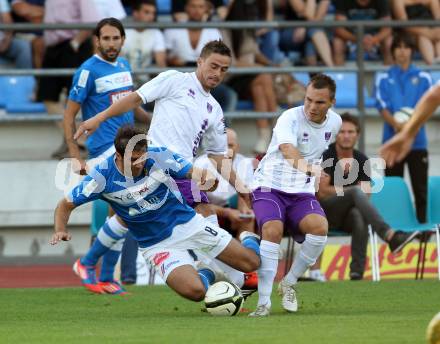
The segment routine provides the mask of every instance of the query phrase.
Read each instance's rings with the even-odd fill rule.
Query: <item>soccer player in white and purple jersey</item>
[[[211,41],[205,45],[198,59],[196,72],[190,73],[184,73],[172,70],[162,73],[146,83],[137,90],[81,124],[75,136],[79,136],[85,132],[89,135],[96,131],[101,122],[126,112],[137,107],[143,103],[155,102],[153,117],[148,133],[148,137],[152,145],[166,147],[190,161],[196,156],[203,139],[203,148],[210,159],[214,160],[216,168],[237,191],[238,195],[244,199],[250,205],[249,193],[248,189],[236,175],[235,170],[224,165],[231,164],[231,159],[225,159],[227,148],[227,141],[223,113],[220,106],[209,92],[222,82],[231,63],[231,50],[221,41]],[[184,179],[176,182],[183,197],[188,204],[214,224],[218,225],[217,218],[215,212],[210,206],[206,193],[200,191],[195,183],[188,179]],[[243,274],[232,270],[220,263],[222,270],[227,270],[228,275],[234,274],[231,280],[239,286],[244,284]],[[246,212],[252,212],[249,208]]]
[[[279,286],[279,292],[282,296],[282,307],[289,312],[297,312],[297,301],[294,287],[298,280],[320,255],[326,243],[328,226],[325,214],[315,196],[315,178],[319,176],[321,169],[320,165],[323,153],[335,139],[342,123],[340,116],[330,109],[334,102],[336,86],[334,81],[326,75],[318,74],[313,77],[307,86],[304,105],[287,110],[278,118],[267,153],[260,163],[254,175],[253,191],[252,195],[254,212],[262,237],[260,245],[261,265],[258,271],[259,282],[258,287],[259,298],[257,308],[250,316],[266,316],[270,314],[271,302],[270,298],[274,279],[277,271],[279,248],[284,229],[288,229],[294,240],[303,244],[288,274],[284,277]]]

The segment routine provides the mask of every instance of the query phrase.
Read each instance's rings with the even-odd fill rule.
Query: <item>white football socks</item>
[[[261,264],[258,270],[258,295],[259,293],[258,305],[266,305],[269,307],[271,306],[271,302],[270,298],[272,292],[273,284],[277,271],[278,266],[279,250],[280,245],[266,240],[262,240],[260,244],[260,254]]]
[[[309,267],[313,265],[321,254],[325,246],[327,240],[327,236],[319,236],[310,234],[306,234],[305,239],[301,247],[299,252],[296,256],[292,265],[292,266],[287,274],[284,278],[285,282],[289,285],[296,284],[298,280],[305,272]]]

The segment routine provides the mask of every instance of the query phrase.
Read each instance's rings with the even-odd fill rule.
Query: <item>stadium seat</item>
[[[247,110],[252,111],[254,108],[253,102],[249,100],[239,100],[237,104],[236,110]]]
[[[339,72],[328,72],[326,74],[335,80],[337,88],[336,89],[336,101],[335,108],[357,108],[357,74],[354,72],[347,72],[343,73]],[[364,95],[364,99],[365,107],[374,107],[375,103],[375,100],[372,96],[371,98],[365,86],[363,90]]]
[[[436,225],[432,223],[420,223],[417,219],[409,191],[406,183],[402,177],[384,177],[383,182],[383,188],[378,192],[371,194],[371,201],[385,221],[394,229],[409,232],[420,230],[423,234],[420,240],[419,256],[416,273],[416,280],[420,274],[420,278],[423,278],[424,266],[427,242],[431,234],[435,232]],[[374,180],[373,184],[379,183],[379,180]],[[437,245],[437,250],[440,248]]]
[[[8,113],[43,113],[47,111],[43,103],[32,102],[31,97],[35,87],[35,79],[31,76],[13,76],[15,77],[2,76],[0,79],[0,86],[2,90],[0,97],[0,106],[4,106]]]
[[[156,5],[157,3],[157,14],[160,15],[167,15],[171,14],[171,0],[157,0]]]
[[[291,74],[293,75],[292,76],[301,83],[305,86],[307,85],[310,79],[309,73],[305,72],[295,72]]]
[[[433,223],[437,225],[436,231],[437,251],[437,259],[440,260],[440,176],[430,176],[428,182],[428,197],[427,218],[428,222]],[[440,280],[440,263],[438,269],[438,277]]]
[[[92,203],[92,219],[90,227],[90,231],[92,236],[96,236],[97,235],[99,230],[105,222],[108,215],[108,206],[106,202],[102,200],[97,200]]]

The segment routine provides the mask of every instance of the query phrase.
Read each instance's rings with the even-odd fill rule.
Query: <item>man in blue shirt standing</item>
[[[215,278],[214,272],[207,268],[196,270],[193,256],[189,253],[190,249],[198,256],[211,260],[216,258],[234,268],[244,272],[254,271],[260,265],[258,240],[253,235],[243,236],[241,245],[227,232],[194,211],[183,199],[173,178],[190,178],[196,182],[202,190],[213,191],[219,182],[209,171],[196,168],[188,161],[164,147],[147,147],[146,135],[138,129],[127,125],[119,129],[114,143],[116,152],[97,166],[64,198],[59,202],[55,212],[55,232],[49,242],[54,245],[61,241],[67,241],[72,238],[66,227],[71,213],[78,206],[97,199],[101,199],[109,203],[116,213],[104,226],[104,231],[100,232],[94,245],[95,249],[103,253],[111,247],[128,230],[138,242],[142,255],[170,287],[183,297],[195,301],[202,301],[206,291]],[[85,268],[80,273],[83,278],[93,283],[96,261],[89,261],[93,255],[87,255],[81,259]]]
[[[125,33],[122,23],[116,18],[105,18],[96,25],[94,36],[97,53],[84,62],[75,73],[66,108],[63,123],[66,140],[71,158],[79,160],[77,173],[85,174],[96,164],[114,154],[115,150],[113,143],[117,131],[121,126],[134,123],[133,111],[128,111],[121,116],[107,121],[95,132],[87,137],[86,143],[90,159],[87,163],[81,159],[78,146],[73,137],[75,130],[75,118],[81,108],[83,120],[87,120],[108,107],[133,91],[133,83],[131,73],[131,68],[127,60],[119,56],[125,37]],[[119,246],[109,251],[103,258],[100,280],[104,288],[109,287],[108,292],[113,294],[121,292],[119,285],[114,283],[113,279],[114,267],[119,257],[120,251]],[[134,111],[137,118],[144,122],[149,122],[149,115],[139,106]]]
[[[413,43],[408,35],[399,34],[394,37],[392,45],[392,53],[395,63],[386,73],[379,74],[376,81],[376,91],[377,107],[385,121],[384,126],[382,143],[386,142],[403,129],[404,123],[400,123],[394,116],[395,113],[404,107],[414,108],[422,96],[430,87],[432,83],[429,73],[422,71],[412,64],[412,60],[411,56],[414,50]],[[404,165],[408,163],[412,187],[414,193],[417,215],[420,222],[425,222],[426,215],[428,162],[427,140],[425,127],[421,127],[414,141],[411,151],[405,159],[392,167],[388,167],[385,171],[386,176],[403,176],[404,172]]]

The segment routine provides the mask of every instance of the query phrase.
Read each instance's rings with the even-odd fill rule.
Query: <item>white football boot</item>
[[[298,305],[296,295],[296,291],[294,287],[294,285],[290,285],[286,284],[284,279],[279,283],[278,288],[278,294],[283,297],[281,303],[283,308],[288,312],[297,312],[298,308]]]
[[[248,316],[251,317],[266,317],[270,315],[270,311],[271,307],[265,304],[263,305],[258,305],[255,311],[249,314]]]

